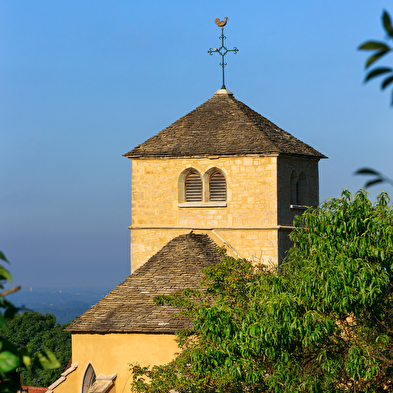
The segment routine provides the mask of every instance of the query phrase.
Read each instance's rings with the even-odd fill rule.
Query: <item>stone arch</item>
[[[178,197],[179,203],[188,202],[203,202],[203,187],[201,173],[196,169],[191,167],[182,171],[179,177],[178,182]]]

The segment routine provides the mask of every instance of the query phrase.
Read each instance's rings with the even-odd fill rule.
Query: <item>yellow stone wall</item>
[[[291,244],[287,238],[288,228],[292,226],[294,214],[301,214],[304,210],[290,209],[289,191],[290,177],[293,169],[305,172],[308,180],[309,200],[312,205],[318,205],[318,160],[284,156],[271,156],[267,157],[228,157],[192,158],[132,159],[132,213],[131,238],[131,272],[138,268],[176,236],[200,229],[210,235],[217,235],[224,243],[230,243],[236,255],[261,262],[277,264]],[[199,172],[203,180],[207,183],[208,173],[214,168],[220,169],[227,178],[227,202],[225,207],[209,203],[205,186],[202,203],[185,206],[183,197],[185,173],[191,167]]]
[[[132,170],[132,214],[131,239],[131,267],[133,271],[155,254],[169,241],[178,235],[187,233],[194,229],[215,230],[222,238],[230,243],[242,257],[260,259],[263,250],[262,258],[277,259],[277,157],[221,157],[219,158],[209,158],[137,159],[133,159]],[[181,188],[182,182],[178,180],[187,168],[193,168],[200,172],[202,177],[213,168],[219,168],[227,178],[227,206],[223,207],[201,203],[198,207],[179,207],[181,201]]]
[[[137,362],[142,366],[164,364],[168,363],[174,358],[178,348],[173,335],[169,334],[112,334],[72,334],[72,359],[73,363],[78,362],[78,368],[67,376],[66,380],[54,389],[54,393],[80,393],[84,374],[90,362],[91,363],[97,376],[100,374],[108,375],[117,373],[114,386],[109,393],[130,393],[131,374],[129,364]]]

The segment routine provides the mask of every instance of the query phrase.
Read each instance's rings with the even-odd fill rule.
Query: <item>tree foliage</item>
[[[20,387],[20,377],[17,370],[26,370],[34,376],[37,370],[44,369],[53,369],[59,367],[60,365],[55,356],[49,349],[42,347],[36,351],[27,346],[19,347],[5,337],[5,332],[8,323],[14,319],[19,310],[9,301],[4,297],[8,294],[20,289],[20,287],[15,287],[10,290],[0,292],[0,393],[14,393],[18,391]],[[0,265],[0,289],[4,289],[4,282],[12,282],[12,278],[10,272],[2,265]],[[0,250],[0,260],[7,263],[8,261],[4,254]]]
[[[182,392],[380,392],[392,389],[393,365],[392,285],[393,281],[393,214],[387,194],[382,193],[374,205],[369,201],[365,191],[359,191],[354,197],[345,190],[340,198],[325,201],[315,210],[309,209],[295,221],[295,229],[290,236],[294,244],[279,271],[265,266],[254,266],[248,261],[229,258],[204,270],[204,279],[199,288],[186,290],[179,294],[158,297],[156,301],[182,307],[181,316],[191,318],[190,328],[179,332],[177,338],[181,351],[173,362],[163,366],[142,367],[137,364],[132,365],[133,379],[132,387],[137,392],[157,393],[168,392],[172,389]]]
[[[60,377],[71,357],[71,333],[63,330],[69,325],[61,326],[56,320],[55,316],[51,314],[47,314],[43,315],[38,312],[24,312],[15,316],[7,325],[4,335],[4,337],[19,348],[25,347],[35,354],[43,348],[52,352],[56,357],[60,365],[58,369],[48,369],[44,370],[32,365],[33,374],[26,369],[21,371],[22,385],[35,386],[40,386],[44,387],[48,386]]]
[[[358,50],[373,51],[373,52],[366,61],[365,68],[367,69],[377,61],[393,50],[393,48],[387,43],[379,41],[375,41],[371,40],[373,41],[368,41],[359,46]],[[393,83],[393,68],[389,67],[378,67],[373,69],[368,72],[365,78],[365,82],[367,82],[375,77],[384,76],[384,78],[381,84],[381,89],[383,90]],[[386,34],[387,40],[393,40],[393,28],[391,19],[389,14],[384,10],[382,17],[382,24]],[[391,105],[393,106],[393,93],[392,95]]]

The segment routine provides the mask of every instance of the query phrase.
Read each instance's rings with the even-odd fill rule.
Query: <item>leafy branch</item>
[[[367,188],[374,185],[381,183],[387,183],[393,186],[393,180],[389,178],[383,174],[371,168],[369,168],[365,167],[360,169],[355,172],[355,175],[361,175],[374,176],[372,179],[365,183],[364,187]]]
[[[358,47],[359,50],[374,51],[366,61],[365,68],[367,69],[378,60],[387,54],[393,51],[393,47],[391,47],[387,44],[383,42],[370,40],[364,43]],[[364,82],[367,82],[377,77],[384,76],[384,78],[381,84],[381,90],[386,89],[393,81],[393,68],[387,67],[378,67],[369,71],[365,77]],[[360,175],[372,176],[371,180],[367,181],[364,186],[366,188],[381,183],[387,183],[393,186],[393,180],[381,173],[371,168],[364,167],[364,168],[359,169],[353,174]],[[382,25],[387,35],[387,39],[393,39],[393,28],[390,16],[386,11],[383,11],[382,18]],[[391,104],[393,107],[393,90]]]
[[[383,42],[370,40],[360,45],[358,49],[368,51],[375,51],[368,58],[366,61],[365,68],[369,70],[369,67],[388,53],[393,51],[393,47]],[[367,82],[376,77],[385,76],[381,84],[381,90],[385,90],[389,85],[393,83],[393,69],[389,67],[378,67],[369,71],[366,76],[364,82]],[[391,19],[389,14],[384,10],[382,17],[382,21],[383,27],[387,35],[387,39],[393,39],[393,28]],[[393,106],[393,93],[392,95],[391,105]]]

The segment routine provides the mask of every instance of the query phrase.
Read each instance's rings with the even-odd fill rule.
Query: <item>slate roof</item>
[[[211,156],[220,155],[230,156],[259,155],[263,156],[282,154],[323,158],[327,157],[282,129],[240,101],[234,98],[233,94],[227,90],[223,89],[216,92],[213,97],[157,134],[123,155],[130,158],[178,157]]]
[[[222,258],[217,252],[217,246],[209,236],[204,234],[196,234],[192,233],[181,235],[173,239],[143,265],[96,304],[73,322],[66,330],[76,333],[172,333],[187,326],[189,322],[186,318],[181,319],[172,317],[180,310],[170,306],[156,306],[152,298],[159,294],[170,294],[189,287],[196,287],[202,278],[201,270],[217,262]]]

